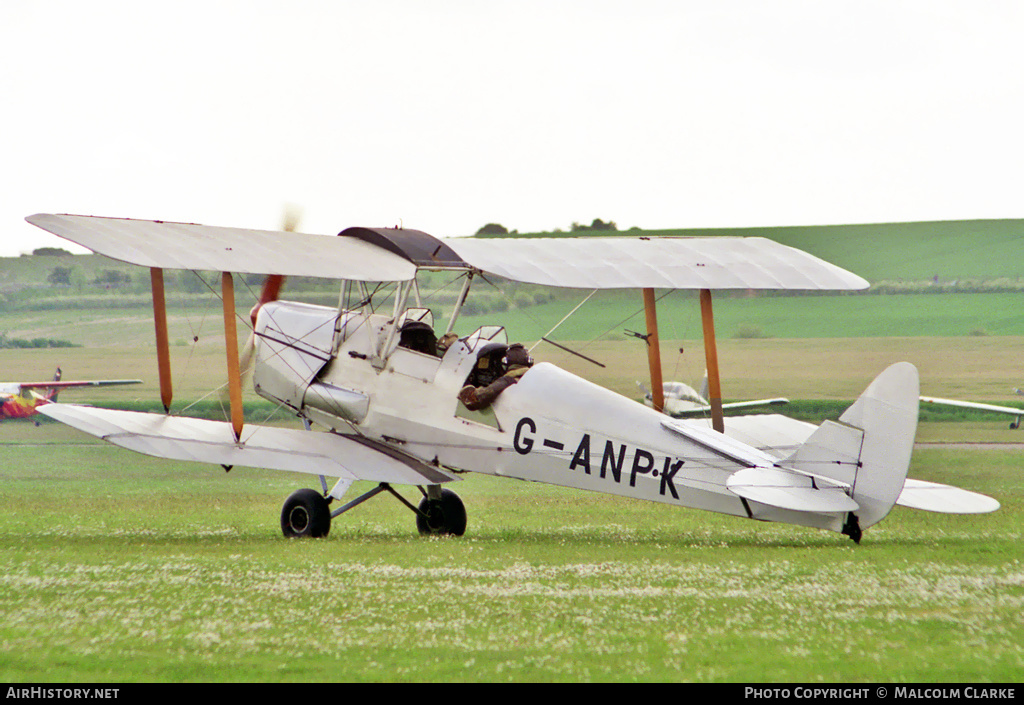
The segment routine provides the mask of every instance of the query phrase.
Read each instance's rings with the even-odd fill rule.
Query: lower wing
[[[439,484],[460,479],[455,475],[386,446],[361,437],[254,425],[244,426],[241,441],[235,442],[231,423],[158,414],[102,409],[66,404],[49,404],[38,408],[39,412],[84,432],[121,447],[155,457],[232,466],[236,465],[288,471],[358,480],[413,485]]]

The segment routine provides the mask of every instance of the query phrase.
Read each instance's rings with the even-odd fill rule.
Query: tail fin
[[[860,508],[855,512],[850,512],[836,529],[858,541],[862,530],[876,524],[887,516],[903,489],[910,463],[918,420],[919,388],[918,372],[912,364],[904,362],[892,365],[880,374],[865,391],[840,417],[838,422],[825,421],[784,464],[802,471],[842,482],[852,488],[852,497]]]
[[[54,388],[47,393],[46,398],[48,401],[55,402],[57,401],[58,390]],[[62,377],[62,371],[59,366],[56,370],[53,380],[55,382],[59,382]]]

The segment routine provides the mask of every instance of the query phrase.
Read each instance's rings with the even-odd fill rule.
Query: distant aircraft
[[[55,401],[60,390],[73,387],[125,385],[141,383],[141,380],[102,380],[80,381],[61,381],[62,371],[58,367],[53,380],[46,382],[24,383],[0,383],[0,420],[6,419],[27,418],[38,413],[38,407]],[[34,390],[41,390],[41,393]]]
[[[673,417],[683,417],[710,413],[712,407],[708,398],[708,379],[705,373],[700,393],[690,386],[678,381],[664,382],[663,387],[664,402],[663,413]],[[764,406],[787,404],[789,400],[785,398],[772,398],[739,402],[725,403],[721,405],[722,410],[741,409]],[[638,385],[644,393],[644,403],[648,406],[653,406],[653,396],[642,383],[638,382]]]
[[[1015,430],[1020,427],[1021,417],[1024,416],[1024,408],[1009,407],[964,401],[922,396],[921,401],[927,403],[994,412],[1013,416],[1014,420],[1010,422],[1009,428]],[[1019,395],[1024,395],[1024,390],[1018,389],[1014,389],[1015,393]]]

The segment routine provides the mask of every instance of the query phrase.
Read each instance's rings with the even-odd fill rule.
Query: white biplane
[[[913,364],[899,362],[882,372],[840,418],[817,426],[776,415],[733,417],[723,423],[711,290],[750,289],[849,290],[866,288],[866,280],[805,253],[762,238],[441,239],[410,229],[349,228],[335,237],[84,216],[39,214],[27,221],[100,254],[151,269],[161,399],[169,411],[172,391],[163,290],[164,268],[221,271],[231,422],[223,422],[59,404],[46,405],[42,413],[122,447],[158,457],[301,472],[320,477],[321,490],[298,490],[283,505],[280,525],[285,536],[326,536],[332,519],[382,492],[391,492],[414,511],[420,533],[462,535],[467,525],[464,504],[447,486],[467,471],[528,480],[840,532],[859,542],[863,530],[882,520],[895,504],[946,513],[989,513],[1000,505],[990,497],[948,486],[906,479],[918,418],[919,377]],[[539,285],[588,289],[642,289],[646,312],[654,409],[619,395],[547,363],[534,364],[485,409],[470,412],[459,399],[464,387],[483,385],[502,374],[509,342],[502,326],[484,326],[438,351],[431,311],[419,305],[418,271],[443,269],[462,277],[461,290],[441,340],[450,341],[473,279],[487,275]],[[710,421],[674,419],[664,414],[654,289],[698,289],[700,296],[712,412]],[[270,285],[254,314],[252,382],[258,395],[285,405],[305,422],[307,430],[245,425],[241,407],[242,369],[238,347],[232,274],[326,277],[343,280],[338,308],[280,301]],[[375,482],[375,488],[333,510],[357,479]],[[393,485],[418,486],[423,498],[416,507],[395,491]],[[389,311],[375,310],[386,282],[393,298]],[[407,329],[424,334],[415,345],[402,339]]]

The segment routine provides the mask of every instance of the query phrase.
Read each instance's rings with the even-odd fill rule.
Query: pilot
[[[433,356],[437,356],[437,341],[436,336],[431,326],[420,321],[408,321],[401,326],[398,346]]]
[[[532,367],[534,361],[524,346],[518,343],[508,347],[498,361],[504,370],[503,374],[484,386],[479,387],[472,384],[468,384],[462,388],[458,395],[459,400],[471,411],[476,411],[488,408],[505,389],[517,383],[522,376]],[[480,360],[483,361],[483,353]]]
[[[440,357],[444,357],[448,349],[458,340],[458,336],[455,332],[443,334],[436,344],[437,354]]]

